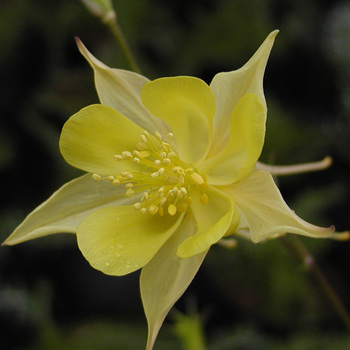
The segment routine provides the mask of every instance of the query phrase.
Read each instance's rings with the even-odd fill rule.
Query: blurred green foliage
[[[278,179],[283,195],[292,208],[304,218],[319,225],[337,224],[338,230],[349,229],[350,111],[350,5],[343,1],[239,0],[182,0],[169,2],[158,0],[114,1],[120,24],[134,51],[144,74],[150,78],[184,74],[198,76],[209,83],[215,73],[239,68],[247,61],[271,30],[280,29],[266,72],[265,89],[269,110],[266,141],[262,159],[268,163],[289,164],[322,159],[326,154],[334,158],[334,166],[323,172]],[[98,101],[94,89],[92,72],[75,47],[74,36],[79,36],[94,55],[110,66],[128,68],[124,58],[112,36],[97,18],[88,13],[80,1],[4,0],[0,2],[0,77],[1,85],[0,162],[1,190],[0,217],[0,237],[3,241],[29,212],[62,184],[81,173],[65,164],[58,151],[58,139],[63,123],[80,108]],[[73,235],[42,238],[12,248],[4,247],[0,250],[0,333],[3,349],[142,349],[146,338],[146,327],[138,294],[138,274],[122,278],[111,278],[91,269],[78,250]],[[200,313],[205,316],[204,328],[209,350],[298,349],[345,349],[350,347],[350,339],[334,312],[305,273],[278,241],[255,245],[239,240],[239,246],[233,251],[214,246],[193,283],[177,305],[179,310],[186,313],[186,301],[189,296],[195,299]],[[344,243],[303,239],[350,309],[348,274],[350,259],[348,242]],[[180,343],[167,323],[161,331],[155,350],[180,349]]]

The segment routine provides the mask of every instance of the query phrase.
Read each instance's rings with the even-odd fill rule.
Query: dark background
[[[265,92],[269,109],[266,142],[261,160],[276,164],[290,164],[319,160],[330,154],[335,164],[326,171],[280,178],[279,185],[288,204],[303,218],[318,225],[335,224],[339,231],[349,229],[350,110],[350,5],[348,1],[284,0],[209,0],[195,1],[129,0],[114,2],[119,21],[145,75],[152,79],[163,76],[190,75],[199,77],[209,83],[215,73],[239,68],[246,62],[273,29],[280,29],[265,75]],[[65,163],[59,153],[58,140],[62,125],[70,116],[86,105],[98,102],[94,88],[92,71],[75,47],[74,36],[78,36],[95,56],[112,67],[128,68],[124,59],[110,32],[77,1],[1,0],[0,5],[0,177],[1,181],[0,222],[0,240],[4,240],[27,214],[63,184],[81,173]],[[73,235],[55,235],[12,247],[0,247],[0,336],[2,349],[75,349],[143,349],[146,336],[146,325],[139,296],[137,273],[122,278],[106,276],[92,269],[79,252]],[[240,240],[235,251],[214,246],[197,276],[176,307],[186,313],[194,304],[204,321],[208,349],[230,350],[277,349],[350,349],[350,335],[315,284],[278,240],[256,245]],[[350,308],[349,243],[301,238],[303,243],[310,249],[346,304]],[[174,334],[171,313],[160,334],[155,350],[181,349]]]

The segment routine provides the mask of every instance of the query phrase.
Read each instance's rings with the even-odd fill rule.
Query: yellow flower
[[[44,203],[32,212],[4,243],[9,245],[58,232],[76,233],[80,250],[93,267],[109,275],[125,275],[141,268],[141,294],[149,328],[147,349],[151,349],[165,316],[193,279],[210,247],[229,234],[241,235],[255,242],[279,236],[289,232],[312,237],[330,237],[335,229],[314,226],[300,219],[285,203],[269,172],[263,170],[265,165],[257,163],[264,143],[266,108],[262,85],[264,71],[277,31],[271,33],[251,59],[239,70],[217,74],[209,86],[200,79],[184,76],[158,79],[151,81],[136,73],[110,68],[98,61],[78,39],[79,49],[94,70],[96,87],[102,104],[88,106],[71,117],[64,125],[60,140],[60,151],[68,163],[89,173],[66,184]]]

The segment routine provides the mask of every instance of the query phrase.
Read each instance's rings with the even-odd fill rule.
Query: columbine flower
[[[210,247],[227,235],[238,234],[257,242],[282,235],[288,232],[313,237],[330,237],[335,228],[320,228],[303,221],[286,205],[269,172],[262,170],[265,166],[257,163],[264,143],[266,108],[262,85],[263,74],[277,31],[271,33],[247,64],[238,70],[216,75],[209,86],[200,79],[184,76],[158,79],[151,81],[136,73],[109,68],[99,61],[78,41],[79,49],[94,70],[96,86],[102,104],[88,106],[71,117],[63,127],[60,143],[61,153],[68,163],[89,173],[66,184],[30,214],[6,241],[8,245],[59,232],[76,233],[80,250],[93,267],[109,275],[125,275],[141,268],[141,293],[149,328],[147,349],[151,349],[165,316],[193,279]]]

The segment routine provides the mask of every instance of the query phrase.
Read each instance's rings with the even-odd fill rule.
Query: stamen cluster
[[[131,161],[137,163],[141,168],[137,171],[133,171],[125,170],[116,176],[112,175],[104,178],[97,174],[92,174],[95,180],[109,179],[113,185],[124,185],[126,190],[125,197],[131,197],[140,193],[138,201],[134,204],[134,208],[144,214],[148,213],[152,215],[158,214],[163,217],[165,211],[170,215],[174,215],[178,212],[182,213],[186,211],[188,206],[191,202],[190,191],[193,186],[197,186],[201,192],[201,203],[206,205],[209,201],[209,197],[205,192],[208,188],[205,176],[200,174],[192,167],[181,161],[171,146],[174,135],[170,132],[167,136],[167,142],[163,141],[161,134],[156,130],[154,136],[143,130],[140,137],[140,141],[136,144],[136,148],[131,152],[127,150],[113,156],[116,161]]]

